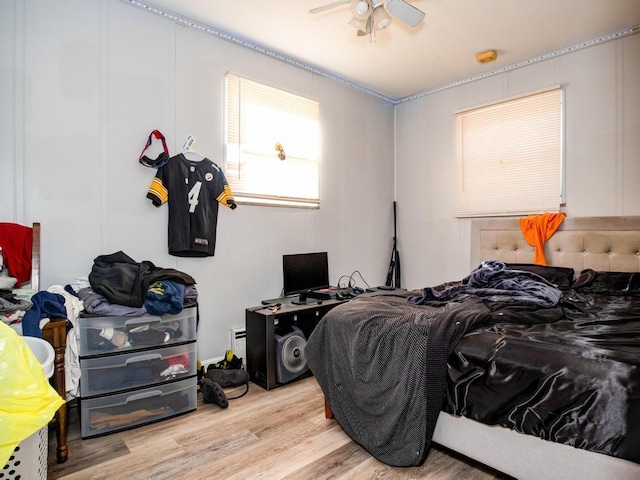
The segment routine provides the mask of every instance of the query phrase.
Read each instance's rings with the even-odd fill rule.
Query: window
[[[226,141],[225,174],[237,202],[245,203],[313,208],[319,208],[319,102],[230,74],[226,76]]]
[[[502,216],[539,213],[546,211],[558,211],[562,201],[562,92],[559,87],[494,104],[466,110],[456,113],[456,198],[455,217]]]

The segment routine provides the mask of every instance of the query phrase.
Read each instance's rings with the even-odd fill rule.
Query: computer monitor
[[[304,300],[307,293],[313,290],[325,288],[329,287],[328,259],[327,252],[293,254],[283,255],[283,293],[285,296],[301,294],[300,300]]]

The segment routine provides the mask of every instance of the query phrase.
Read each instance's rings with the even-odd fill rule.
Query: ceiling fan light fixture
[[[361,1],[358,1],[355,7],[356,12],[360,15],[366,15],[369,11],[369,4],[368,2],[364,0],[359,0]]]
[[[323,12],[342,5],[349,4],[352,15],[352,19],[348,22],[357,32],[358,36],[370,35],[372,44],[375,40],[375,31],[387,28],[391,23],[392,17],[413,27],[417,26],[423,20],[425,15],[422,11],[411,5],[405,0],[334,0],[333,2],[311,9],[309,12],[313,14]]]
[[[373,12],[373,16],[375,27],[381,29],[387,28],[391,24],[391,20],[388,14],[380,2],[374,9]]]

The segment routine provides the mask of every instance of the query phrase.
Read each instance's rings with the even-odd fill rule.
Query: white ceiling
[[[336,0],[141,0],[143,4],[174,13],[269,50],[396,100],[519,63],[542,55],[625,30],[640,23],[640,0],[407,0],[410,4],[426,13],[425,20],[414,29],[395,19],[387,29],[376,32],[376,42],[371,44],[369,36],[358,37],[355,30],[347,23],[352,19],[350,5],[343,5],[313,16],[308,10]],[[480,65],[475,58],[476,53],[491,49],[498,50],[498,61]]]

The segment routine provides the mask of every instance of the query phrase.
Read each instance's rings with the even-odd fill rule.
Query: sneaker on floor
[[[218,383],[216,383],[205,377],[201,379],[200,384],[201,390],[203,395],[203,399],[205,403],[214,403],[218,405],[223,409],[228,407],[228,400],[225,393]]]

